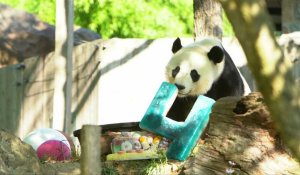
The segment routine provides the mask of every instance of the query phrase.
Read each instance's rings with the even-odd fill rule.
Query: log
[[[196,153],[185,162],[185,174],[235,174],[296,174],[300,172],[300,165],[288,152],[282,143],[278,133],[274,128],[274,125],[269,112],[266,106],[263,98],[260,93],[254,92],[245,97],[227,97],[219,99],[215,104],[211,113],[209,126],[203,138],[196,148]]]

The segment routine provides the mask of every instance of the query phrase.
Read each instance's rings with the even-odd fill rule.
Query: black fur
[[[217,100],[220,98],[228,96],[242,96],[244,93],[244,86],[243,81],[234,63],[228,53],[224,50],[223,49],[225,57],[225,62],[224,69],[221,75],[218,80],[214,83],[213,84],[211,88],[205,95],[206,96],[215,99],[213,100]]]
[[[224,58],[224,53],[223,49],[218,46],[213,46],[215,47],[212,47],[210,51],[207,54],[208,58],[216,64],[221,62]]]
[[[176,68],[172,70],[172,76],[174,79],[180,70],[180,67],[178,65]]]
[[[193,81],[193,82],[197,82],[200,78],[200,76],[197,71],[198,70],[192,69],[194,70],[191,70],[190,74],[191,78]]]
[[[182,46],[180,38],[177,38],[173,43],[172,50],[173,54],[174,54],[182,48]]]

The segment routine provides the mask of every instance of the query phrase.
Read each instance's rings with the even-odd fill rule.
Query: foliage
[[[235,35],[231,24],[228,19],[225,13],[223,11],[223,36],[233,36]]]
[[[0,3],[2,3],[10,5],[10,6],[18,9],[22,9],[28,12],[35,14],[43,21],[53,24],[55,23],[55,0],[46,0],[48,1],[36,0],[33,1],[29,0],[0,0]]]
[[[193,33],[193,0],[112,0],[76,0],[74,3],[74,18],[75,24],[87,28],[100,33],[103,38],[110,38],[114,37],[127,38],[156,38],[181,36],[186,36],[191,37]],[[0,2],[11,5],[13,7],[26,10],[27,11],[35,14],[42,20],[54,25],[55,23],[55,0],[49,0],[45,1],[41,0],[37,0],[33,1],[29,0],[0,0]],[[228,20],[225,20],[224,25],[225,23],[224,29],[225,35],[233,33]]]
[[[82,20],[81,26],[100,32],[104,38],[119,37],[131,37],[142,38],[140,37],[153,38],[166,37],[182,35],[192,35],[193,17],[192,4],[192,0],[190,2],[182,0],[173,0],[169,1],[161,0],[154,0],[150,1],[142,0],[137,0],[133,1],[127,0],[123,1],[107,0],[99,1],[95,0],[91,0],[94,5],[89,7],[80,6],[81,1],[78,1],[76,6],[83,9],[76,9],[76,17],[75,21],[77,24]]]

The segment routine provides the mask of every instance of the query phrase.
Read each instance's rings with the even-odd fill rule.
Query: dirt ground
[[[101,163],[101,168],[102,175],[113,175],[124,174],[124,172],[131,175],[150,174],[168,174],[173,175],[180,174],[183,163],[175,161],[175,162],[170,161],[168,162],[162,162],[162,160],[157,160],[153,159],[152,160],[148,160],[126,161],[107,161]],[[72,161],[70,162],[46,162],[42,164],[43,175],[80,175],[80,161]]]
[[[48,162],[42,163],[42,167],[43,173],[45,175],[80,175],[80,165],[79,161],[74,161],[72,162]]]

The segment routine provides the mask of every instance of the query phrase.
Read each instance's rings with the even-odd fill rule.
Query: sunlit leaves
[[[194,28],[193,24],[194,20],[193,15],[193,0],[74,0],[74,22],[76,25],[88,28],[100,34],[104,38],[120,37],[123,38],[156,38],[185,36],[192,37]],[[31,13],[37,14],[40,19],[53,25],[55,24],[55,0],[4,0],[0,0],[2,2],[18,8],[23,9]],[[224,35],[233,33],[228,21],[225,21],[224,31]]]

